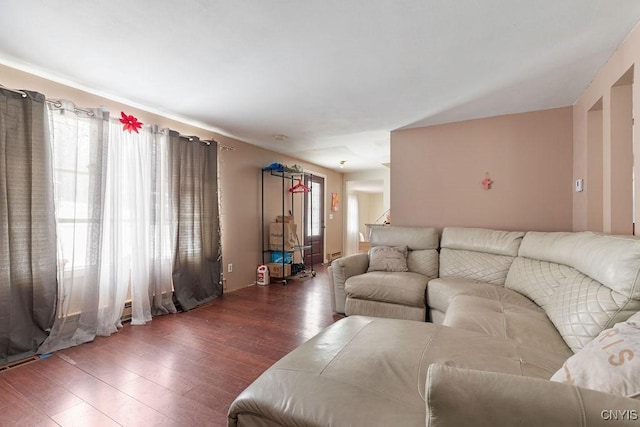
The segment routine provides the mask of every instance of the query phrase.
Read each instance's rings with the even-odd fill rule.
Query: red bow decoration
[[[138,119],[132,115],[128,115],[121,111],[121,116],[120,121],[123,125],[123,131],[129,131],[130,134],[134,130],[137,134],[139,128],[141,128],[143,123],[138,121]]]

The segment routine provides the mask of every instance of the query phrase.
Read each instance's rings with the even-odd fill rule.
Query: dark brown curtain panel
[[[44,95],[25,91],[26,96],[0,88],[0,365],[35,354],[54,322],[57,296],[56,236],[51,145],[48,140],[45,101]]]
[[[196,138],[183,138],[172,132],[169,152],[171,181],[171,195],[177,242],[172,276],[175,296],[184,310],[189,310],[221,295],[223,290],[221,278],[221,258],[217,174],[217,146],[204,144]]]

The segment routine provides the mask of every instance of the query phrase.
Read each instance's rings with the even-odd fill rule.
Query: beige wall
[[[511,230],[572,230],[572,108],[555,109],[502,116],[427,127],[394,131],[391,135],[391,203],[392,221],[393,225],[446,226],[472,226]],[[494,182],[490,190],[484,190],[481,183],[487,171]]]
[[[635,176],[640,178],[640,130],[632,123],[632,117],[640,117],[640,89],[636,83],[640,77],[640,26],[636,26],[574,104],[573,113],[574,138],[573,179],[584,179],[585,191],[573,194],[573,229],[601,231],[617,234],[632,234],[633,191],[640,195],[632,184],[632,173],[635,159]],[[636,212],[640,212],[638,208],[640,201],[636,196]]]
[[[366,240],[368,240],[366,224],[372,224],[386,211],[383,208],[383,193],[354,192],[358,196],[359,231],[364,235]],[[381,224],[384,220],[384,215],[379,222]]]
[[[342,185],[342,174],[337,172],[291,158],[238,141],[218,137],[219,141],[227,145],[237,147],[235,151],[222,150],[219,161],[220,167],[221,202],[222,210],[221,218],[223,241],[223,264],[233,263],[234,268],[232,273],[225,273],[228,289],[233,290],[249,285],[255,280],[255,269],[262,259],[261,244],[261,169],[274,161],[289,165],[296,163],[302,166],[305,171],[325,177],[325,254],[342,251],[343,221],[341,208],[336,212],[330,212],[331,192],[339,193],[341,206],[343,202]],[[282,189],[282,179],[265,174],[265,222],[271,222],[281,211]],[[294,213],[298,224],[298,235],[302,240],[302,231],[299,219],[302,207],[302,195],[297,193],[294,197]],[[289,196],[285,204],[286,212],[291,208]],[[291,184],[285,183],[285,192]]]
[[[39,91],[49,98],[61,98],[70,100],[78,105],[87,107],[106,106],[113,114],[118,115],[121,110],[135,115],[144,123],[171,128],[185,135],[195,135],[203,139],[214,138],[222,144],[235,148],[235,151],[219,150],[222,243],[225,284],[227,292],[254,284],[257,265],[262,261],[262,255],[260,233],[261,207],[260,184],[261,168],[273,162],[278,162],[290,165],[298,163],[307,171],[325,176],[325,210],[328,218],[331,192],[339,193],[342,204],[343,174],[307,163],[193,126],[158,115],[150,113],[35,76],[24,72],[0,65],[0,84],[6,87]],[[342,209],[333,213],[333,219],[326,219],[325,240],[325,253],[342,251],[343,222]],[[228,262],[233,264],[233,273],[226,272]],[[276,212],[266,212],[273,217]]]

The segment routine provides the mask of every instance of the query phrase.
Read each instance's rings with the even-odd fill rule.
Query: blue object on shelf
[[[271,262],[274,263],[283,263],[288,264],[292,263],[292,253],[288,252],[280,252],[275,251],[271,252]]]
[[[284,172],[285,168],[286,167],[282,164],[277,162],[273,162],[275,163],[272,163],[268,166],[262,169],[265,170],[270,170],[280,172]]]

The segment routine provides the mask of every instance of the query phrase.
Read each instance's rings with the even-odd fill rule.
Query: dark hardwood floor
[[[144,327],[126,324],[120,332],[109,337],[99,337],[93,342],[57,352],[46,358],[0,372],[0,426],[17,426],[225,426],[227,409],[233,399],[268,367],[287,353],[342,316],[332,314],[325,268],[320,268],[316,277],[289,281],[287,285],[252,286],[223,296],[204,306],[188,312],[158,317]]]

